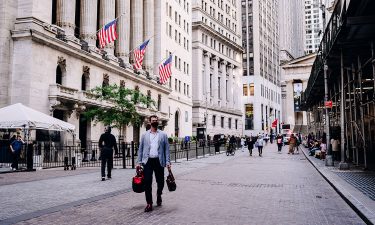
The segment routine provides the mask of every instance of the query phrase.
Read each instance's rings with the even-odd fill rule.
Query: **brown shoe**
[[[145,207],[144,212],[149,212],[153,210],[152,204],[147,204],[146,209]]]

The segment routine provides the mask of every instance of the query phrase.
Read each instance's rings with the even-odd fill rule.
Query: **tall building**
[[[336,0],[305,0],[305,20],[304,18],[305,26],[305,54],[307,54],[315,52],[319,49],[319,45],[323,35],[324,31],[324,23],[327,24],[331,14],[330,11]],[[322,9],[324,9],[324,15]]]
[[[19,102],[45,113],[76,125],[76,137],[84,148],[87,142],[97,141],[104,127],[100,123],[95,126],[91,121],[87,121],[81,113],[91,106],[100,106],[107,107],[110,103],[94,100],[88,90],[97,86],[115,84],[138,90],[155,100],[155,106],[138,105],[137,110],[144,120],[141,126],[129,126],[124,129],[125,141],[133,140],[137,142],[144,131],[148,116],[156,114],[168,135],[176,135],[180,137],[191,135],[192,98],[191,71],[191,2],[187,0],[182,1],[168,0],[159,1],[145,0],[24,0],[16,1],[6,0],[0,2],[0,11],[5,13],[0,21],[0,107]],[[120,18],[117,22],[118,37],[115,42],[107,45],[102,51],[98,47],[96,31],[115,18]],[[157,82],[159,64],[170,54],[173,54],[172,78],[170,84],[162,85]],[[146,39],[151,39],[147,47],[142,70],[136,72],[131,65],[133,60],[130,50],[136,48]],[[114,130],[116,136],[118,131]]]
[[[281,98],[280,79],[279,56],[279,30],[278,1],[268,0],[242,0],[242,26],[243,46],[245,51],[243,55],[243,63],[244,67],[242,79],[243,85],[243,107],[245,111],[244,120],[245,124],[244,129],[244,134],[248,135],[253,134],[274,132],[279,130],[281,114]],[[276,128],[271,128],[272,124],[277,118],[279,122]]]
[[[169,136],[181,137],[192,136],[192,47],[192,29],[191,31],[192,21],[191,0],[166,0],[162,1],[155,1],[156,7],[156,13],[161,13],[151,18],[157,25],[155,28],[155,50],[157,55],[154,60],[156,64],[162,59],[168,57],[169,53],[173,55],[173,73],[168,85],[172,92],[169,96],[168,107],[168,117],[169,121],[166,126],[165,130]],[[155,75],[159,71],[155,66]]]
[[[304,55],[304,1],[286,0],[279,0],[279,23],[282,28],[279,32],[280,42],[280,59],[281,63],[300,57]]]
[[[242,52],[240,31],[241,25],[240,2],[233,0],[193,0],[193,66],[193,132],[198,131],[198,135],[203,135],[206,128],[208,133],[211,137],[215,134],[233,134],[240,135],[242,132],[242,108],[240,88],[240,78],[242,70],[241,61]]]

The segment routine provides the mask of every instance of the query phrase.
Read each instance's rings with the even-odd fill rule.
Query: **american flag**
[[[140,45],[139,47],[135,49],[133,53],[134,53],[134,68],[138,70],[141,69],[142,69],[142,65],[145,53],[146,48],[150,40],[150,39]]]
[[[116,40],[117,38],[117,34],[116,29],[117,19],[115,19],[107,24],[98,32],[98,36],[100,48],[103,48],[108,44]]]
[[[166,61],[159,66],[159,70],[160,82],[161,84],[165,84],[170,77],[172,73],[171,69],[172,61],[172,55],[170,55]]]

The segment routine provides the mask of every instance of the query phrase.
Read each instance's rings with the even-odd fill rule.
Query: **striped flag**
[[[165,84],[170,77],[172,73],[171,69],[172,61],[172,55],[170,55],[166,61],[159,66],[159,70],[160,82],[161,84]]]
[[[139,47],[135,49],[133,53],[134,53],[134,68],[138,70],[142,69],[142,65],[145,53],[146,48],[150,40],[150,39],[140,45]]]
[[[117,34],[116,29],[117,19],[114,20],[107,24],[100,30],[99,29],[98,35],[99,45],[101,49],[105,47],[108,44],[116,40],[117,38]]]

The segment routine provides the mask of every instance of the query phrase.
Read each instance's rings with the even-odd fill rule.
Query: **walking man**
[[[158,130],[158,117],[154,115],[149,118],[151,125],[151,129],[142,135],[140,144],[139,149],[137,163],[138,163],[137,167],[144,166],[145,195],[146,199],[147,205],[144,211],[149,212],[153,210],[152,187],[153,172],[155,174],[157,185],[157,205],[161,207],[162,201],[161,197],[164,186],[164,167],[168,167],[169,170],[171,166],[170,159],[170,155],[169,144],[167,134],[160,130]]]
[[[111,134],[111,128],[112,127],[108,126],[105,129],[105,133],[104,133],[100,136],[99,143],[99,147],[101,151],[101,171],[102,181],[105,181],[105,169],[107,163],[107,178],[111,180],[111,172],[113,165],[113,147],[117,153],[118,149],[114,135]]]

